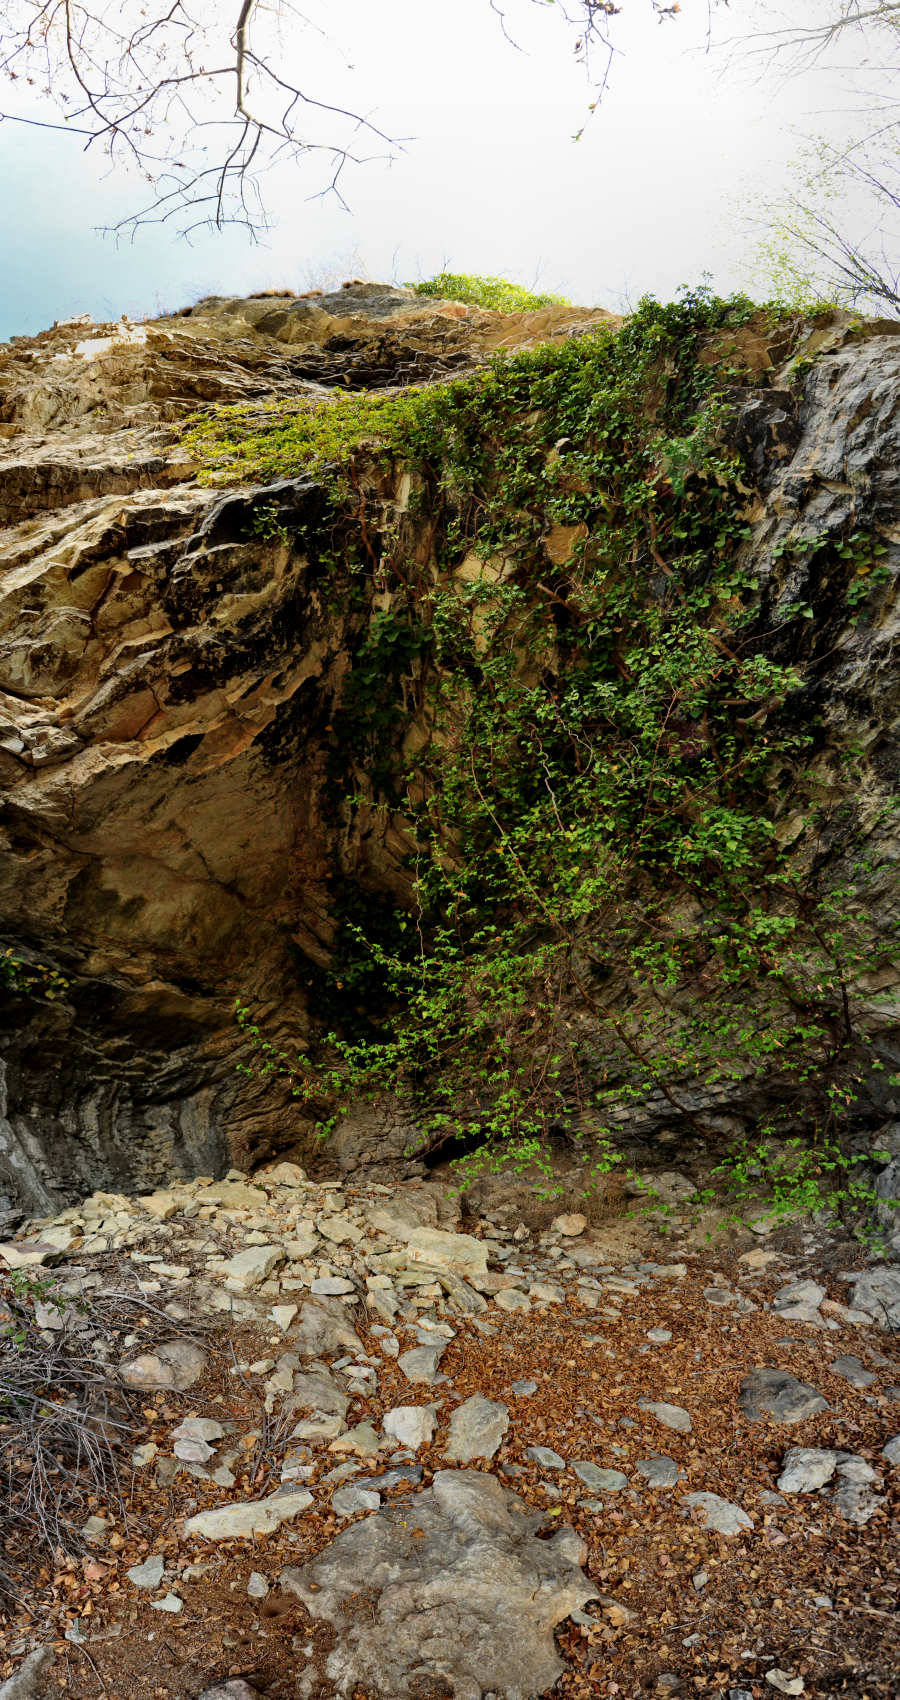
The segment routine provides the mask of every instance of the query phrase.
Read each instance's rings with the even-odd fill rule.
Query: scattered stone
[[[344,1351],[363,1353],[363,1344],[349,1322],[346,1306],[338,1299],[326,1297],[308,1300],[302,1305],[294,1336],[294,1347],[300,1355],[318,1356],[328,1354],[340,1355]]]
[[[541,1469],[562,1470],[566,1468],[566,1460],[557,1452],[549,1447],[541,1446],[527,1447],[525,1455],[528,1459],[537,1464]]]
[[[430,1444],[433,1437],[436,1424],[436,1414],[433,1406],[408,1406],[396,1407],[385,1414],[382,1423],[384,1433],[398,1442],[415,1450],[424,1445]]]
[[[751,1518],[737,1505],[712,1492],[694,1492],[683,1497],[682,1505],[699,1512],[702,1520],[701,1526],[727,1536],[736,1535],[753,1527]]]
[[[836,1479],[827,1496],[835,1509],[848,1521],[858,1526],[864,1526],[884,1502],[883,1497],[871,1492],[871,1484],[877,1481],[876,1473],[865,1460],[855,1455],[842,1455],[837,1467]]]
[[[43,1693],[45,1684],[44,1680],[55,1657],[52,1645],[36,1648],[0,1687],[0,1700],[34,1700]]]
[[[662,1327],[656,1327],[646,1332],[646,1338],[655,1344],[665,1344],[670,1342],[672,1338],[672,1334],[670,1330]]]
[[[225,1432],[221,1423],[214,1419],[208,1418],[185,1418],[172,1432],[172,1439],[177,1440],[187,1440],[207,1442],[214,1442],[222,1439]]]
[[[880,1265],[860,1272],[853,1272],[849,1278],[852,1284],[852,1300],[854,1308],[865,1312],[883,1327],[900,1327],[900,1265]]]
[[[786,1453],[782,1462],[782,1470],[777,1483],[778,1489],[785,1494],[808,1493],[816,1491],[831,1479],[836,1469],[840,1454],[835,1450],[795,1447]]]
[[[425,1686],[449,1687],[460,1700],[490,1694],[498,1700],[521,1700],[547,1691],[565,1671],[552,1639],[555,1626],[595,1594],[580,1568],[587,1550],[572,1529],[563,1527],[549,1541],[536,1538],[544,1520],[491,1476],[477,1471],[440,1471],[429,1488],[342,1531],[325,1551],[303,1568],[282,1572],[281,1587],[300,1598],[312,1616],[325,1619],[338,1630],[338,1640],[326,1663],[326,1675],[343,1697],[358,1689],[391,1700],[408,1700]],[[371,1611],[356,1610],[358,1596],[375,1593]]]
[[[179,1614],[183,1609],[183,1601],[175,1594],[168,1592],[163,1599],[149,1602],[152,1609],[172,1614]]]
[[[773,1299],[773,1309],[778,1312],[797,1306],[808,1305],[817,1308],[826,1296],[826,1289],[817,1283],[807,1280],[791,1284],[780,1290]]]
[[[147,1442],[136,1447],[131,1454],[131,1464],[134,1469],[142,1469],[147,1467],[156,1457],[158,1453],[158,1446],[152,1442]]]
[[[553,1219],[552,1228],[555,1232],[567,1237],[577,1237],[584,1233],[587,1225],[587,1219],[582,1213],[574,1213],[562,1214]]]
[[[247,1593],[250,1598],[257,1599],[264,1599],[269,1594],[269,1584],[265,1576],[256,1571],[252,1571],[248,1580]]]
[[[374,1456],[380,1449],[379,1437],[370,1421],[361,1421],[331,1442],[330,1452],[349,1452],[362,1457]]]
[[[736,1302],[737,1296],[729,1288],[718,1286],[704,1289],[703,1295],[706,1302],[716,1307],[723,1308],[729,1307]]]
[[[357,1484],[350,1484],[338,1489],[332,1496],[331,1506],[336,1515],[343,1517],[350,1517],[362,1512],[370,1512],[378,1509],[381,1503],[380,1493],[374,1489]]]
[[[358,1244],[364,1237],[364,1230],[344,1214],[320,1218],[317,1224],[320,1234],[334,1244]]]
[[[430,1386],[446,1378],[438,1374],[438,1367],[447,1343],[443,1340],[440,1345],[420,1346],[409,1350],[400,1355],[397,1361],[406,1379],[412,1383],[421,1383]]]
[[[551,1283],[541,1282],[535,1282],[528,1288],[528,1298],[536,1303],[555,1304],[564,1302],[565,1298],[564,1288]]]
[[[185,1534],[198,1535],[212,1541],[251,1538],[268,1534],[306,1509],[313,1503],[313,1496],[307,1489],[292,1488],[288,1491],[276,1493],[261,1501],[235,1503],[200,1513],[188,1519],[185,1525]]]
[[[852,1355],[848,1355],[831,1362],[830,1367],[833,1372],[851,1384],[854,1388],[864,1389],[872,1385],[876,1379],[873,1373],[866,1370],[858,1357]]]
[[[525,1292],[517,1288],[511,1288],[500,1291],[496,1296],[494,1302],[498,1308],[509,1313],[527,1313],[531,1311],[531,1303]]]
[[[289,1161],[281,1161],[272,1168],[264,1171],[258,1178],[266,1185],[277,1185],[293,1188],[303,1187],[307,1180],[306,1173],[300,1165]]]
[[[173,1449],[175,1457],[184,1462],[191,1463],[204,1464],[213,1456],[214,1450],[208,1443],[200,1439],[181,1439],[175,1441]]]
[[[339,1296],[352,1294],[355,1290],[354,1283],[343,1277],[328,1276],[314,1279],[311,1284],[311,1291],[314,1296]]]
[[[175,1215],[179,1208],[179,1203],[174,1194],[168,1191],[162,1190],[153,1194],[140,1197],[137,1201],[145,1212],[150,1215],[158,1222],[165,1222]]]
[[[281,1247],[270,1245],[251,1246],[227,1260],[223,1269],[223,1273],[228,1282],[238,1291],[250,1291],[266,1280],[285,1258]]]
[[[760,1421],[768,1417],[776,1421],[790,1424],[829,1409],[827,1402],[813,1387],[798,1380],[789,1372],[777,1368],[755,1367],[741,1382],[739,1401],[741,1408],[750,1421]]]
[[[468,1278],[487,1272],[488,1247],[485,1243],[469,1235],[451,1233],[419,1226],[406,1240],[405,1252],[411,1263],[426,1265],[436,1270],[449,1270]]]
[[[608,1492],[613,1493],[621,1491],[628,1486],[628,1478],[622,1471],[600,1467],[588,1460],[573,1460],[572,1467],[574,1473],[588,1489],[594,1492]]]
[[[784,1261],[781,1254],[777,1251],[760,1248],[754,1248],[739,1257],[738,1261],[754,1270],[763,1270],[775,1263]]]
[[[450,1423],[448,1440],[444,1452],[445,1457],[460,1464],[467,1464],[475,1458],[492,1459],[509,1426],[509,1413],[506,1406],[477,1394],[469,1398],[453,1412]]]
[[[653,1416],[661,1425],[681,1433],[689,1433],[693,1430],[689,1413],[682,1407],[662,1401],[651,1401],[641,1397],[638,1401],[638,1408]]]
[[[387,1492],[398,1486],[410,1487],[420,1485],[424,1477],[424,1471],[421,1465],[409,1464],[392,1469],[377,1477],[361,1478],[357,1485],[374,1489],[379,1492]]]
[[[344,1427],[350,1400],[327,1370],[319,1369],[291,1376],[293,1389],[290,1404],[291,1411],[308,1413],[299,1420],[291,1432],[291,1438],[297,1440],[334,1440]]]
[[[533,1380],[518,1380],[512,1384],[511,1392],[517,1397],[530,1397],[538,1391],[538,1383]]]
[[[888,1441],[882,1450],[882,1457],[892,1465],[900,1465],[900,1433]]]
[[[293,1262],[306,1260],[315,1254],[317,1247],[320,1243],[319,1238],[314,1228],[307,1226],[303,1228],[295,1228],[292,1238],[284,1242],[284,1250],[287,1258]]]
[[[207,1359],[206,1353],[192,1342],[180,1339],[161,1344],[151,1352],[142,1354],[122,1364],[119,1372],[125,1384],[137,1388],[168,1388],[178,1391],[186,1390],[199,1380],[206,1367]]]
[[[287,1332],[291,1324],[298,1313],[298,1306],[291,1304],[273,1306],[269,1314],[272,1319],[283,1333]]]
[[[142,1563],[131,1568],[126,1573],[128,1578],[139,1590],[155,1590],[160,1584],[164,1573],[165,1563],[163,1556],[157,1553],[153,1553]]]
[[[682,1472],[674,1460],[664,1456],[655,1456],[648,1459],[638,1460],[635,1467],[640,1475],[645,1478],[651,1488],[667,1488],[676,1485]]]
[[[798,1696],[804,1693],[804,1680],[801,1675],[794,1676],[776,1667],[765,1673],[765,1679],[768,1684],[782,1694],[790,1696]]]

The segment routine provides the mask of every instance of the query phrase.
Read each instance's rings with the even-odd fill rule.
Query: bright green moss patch
[[[564,296],[548,293],[536,293],[504,278],[442,272],[431,279],[410,285],[419,296],[448,299],[471,305],[507,312],[524,312],[557,305],[569,306],[571,302]]]

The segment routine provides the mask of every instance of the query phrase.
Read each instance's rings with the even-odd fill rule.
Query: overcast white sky
[[[574,38],[556,14],[509,0],[508,22],[528,52],[514,51],[487,0],[316,0],[331,37],[294,33],[309,83],[374,116],[391,135],[411,138],[397,159],[355,168],[343,183],[349,211],[332,199],[309,199],[319,185],[314,172],[281,171],[271,184],[276,227],[259,247],[238,231],[196,236],[190,245],[170,230],[147,229],[125,245],[97,233],[133,207],[141,185],[82,155],[72,139],[9,124],[0,126],[0,165],[4,186],[0,337],[38,330],[56,319],[87,311],[100,318],[157,313],[209,293],[236,293],[267,286],[303,288],[353,275],[407,280],[445,269],[503,275],[614,308],[649,291],[665,298],[708,272],[720,291],[759,285],[743,215],[754,199],[764,205],[779,193],[798,148],[797,129],[826,130],[841,99],[841,78],[823,71],[801,82],[752,73],[744,55],[728,71],[720,53],[706,54],[707,0],[682,0],[682,18],[664,25],[651,21],[647,0],[626,0],[616,27],[617,57],[601,108],[576,144],[591,94],[572,52]],[[761,0],[734,0],[725,21],[731,34],[760,14]],[[826,0],[783,0],[787,19],[811,16]]]

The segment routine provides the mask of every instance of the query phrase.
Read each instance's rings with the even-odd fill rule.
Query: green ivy
[[[238,1016],[264,1070],[283,1069],[324,1127],[351,1096],[388,1089],[409,1099],[427,1144],[464,1140],[467,1173],[505,1163],[543,1166],[552,1186],[551,1140],[561,1132],[582,1145],[598,1175],[614,1162],[617,1131],[646,1102],[709,1138],[698,1102],[761,1081],[780,1099],[779,1133],[805,1123],[809,1143],[833,1144],[854,1106],[861,1068],[873,1063],[863,976],[896,957],[897,936],[876,937],[828,857],[814,848],[830,839],[852,848],[854,826],[815,775],[817,728],[803,720],[800,671],[782,656],[796,651],[808,607],[781,609],[774,631],[760,618],[756,588],[739,566],[751,491],[727,430],[732,386],[745,382],[738,331],[766,317],[742,297],[723,302],[702,289],[666,306],[645,300],[623,327],[497,359],[470,378],[389,398],[347,397],[315,410],[279,409],[244,432],[234,411],[193,428],[212,475],[282,476],[318,470],[350,515],[361,510],[363,465],[410,469],[433,530],[433,561],[425,574],[402,527],[385,515],[378,546],[379,607],[365,627],[334,723],[333,771],[347,823],[358,808],[401,824],[410,896],[388,927],[347,915],[333,973],[338,979],[352,962],[354,1007],[368,1003],[366,1027],[340,1025],[296,1061],[271,1046],[242,1005]],[[811,554],[857,618],[879,577],[872,538],[817,539]],[[779,822],[800,818],[785,848]]]

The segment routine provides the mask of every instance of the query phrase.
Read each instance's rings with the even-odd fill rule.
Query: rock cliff
[[[375,902],[401,901],[408,887],[400,822],[343,817],[328,806],[328,731],[381,586],[375,572],[363,586],[334,569],[323,485],[309,475],[222,490],[201,483],[178,431],[181,419],[207,403],[259,403],[440,381],[481,364],[491,352],[583,335],[609,316],[576,308],[503,316],[357,284],[333,296],[212,300],[146,325],[65,324],[0,349],[0,777],[3,792],[0,941],[36,973],[34,985],[7,999],[0,1052],[0,1192],[34,1212],[101,1186],[124,1192],[257,1159],[303,1141],[303,1128],[284,1082],[236,1073],[235,997],[249,1001],[279,1036],[304,1034],[316,1018],[307,987],[334,943],[336,889],[350,887]],[[803,668],[806,714],[821,717],[824,753],[857,746],[865,776],[859,807],[881,861],[896,850],[885,807],[896,789],[896,680],[900,341],[895,327],[834,318],[751,335],[728,429],[754,479],[751,539],[745,548],[767,614],[805,599],[813,610],[794,660]],[[785,539],[846,534],[849,525],[882,539],[877,595],[854,622]],[[406,526],[411,548],[426,549],[422,516],[411,514],[409,476],[368,473],[371,526]],[[877,901],[885,930],[897,922],[896,886],[881,873]],[[399,1152],[404,1136],[383,1111],[376,1137]],[[60,995],[46,996],[48,971],[62,976]],[[881,1016],[886,1057],[893,1046],[889,1017]]]

